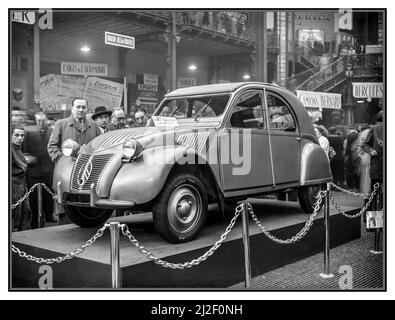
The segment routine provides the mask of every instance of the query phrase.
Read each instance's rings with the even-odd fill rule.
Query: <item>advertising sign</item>
[[[109,32],[105,31],[105,44],[116,46],[118,46],[130,49],[135,49],[135,38],[130,36]]]
[[[101,105],[105,105],[109,109],[116,107],[120,107],[123,95],[123,84],[103,79],[96,77],[88,77],[87,81],[84,94],[84,98],[88,99],[90,109],[92,110],[96,107]]]
[[[94,63],[88,63],[68,62],[61,62],[61,74],[68,75],[95,76],[107,76],[108,74],[108,65],[106,64]]]
[[[138,90],[142,91],[146,91],[157,92],[158,90],[158,86],[156,85],[152,85],[139,83],[138,86]]]
[[[319,92],[305,91],[297,90],[297,97],[302,103],[305,107],[313,108],[326,109],[341,109],[341,94],[329,93],[323,92]]]
[[[356,83],[352,83],[353,87],[353,97],[358,98],[383,98],[384,92],[384,87],[382,82],[354,82]]]
[[[366,217],[367,229],[374,229],[383,228],[384,224],[383,219],[384,218],[383,211],[367,211]]]

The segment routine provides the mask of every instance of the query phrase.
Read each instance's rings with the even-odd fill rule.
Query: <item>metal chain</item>
[[[41,184],[52,197],[56,194],[53,192],[52,191],[46,184],[42,183]]]
[[[32,192],[33,192],[36,187],[40,185],[44,187],[47,191],[49,193],[53,196],[56,195],[43,183],[35,183],[26,194],[14,204],[10,207],[13,209],[14,209],[22,203],[23,203],[24,200],[29,197]]]
[[[334,199],[332,194],[330,192],[329,195],[330,199],[332,203],[335,207],[339,213],[346,217],[351,219],[360,217],[367,209],[370,206],[371,202],[372,202],[377,190],[380,186],[379,182],[374,185],[374,189],[370,195],[369,199],[366,203],[365,205],[357,214],[353,215],[345,214],[347,213],[343,212],[338,204]]]
[[[313,212],[306,223],[304,227],[294,236],[290,238],[285,240],[277,238],[268,231],[266,229],[259,220],[253,211],[251,204],[247,204],[248,209],[253,219],[257,225],[268,238],[274,242],[281,244],[291,244],[295,243],[303,238],[307,233],[310,229],[320,209],[322,201],[326,194],[326,191],[320,191],[317,196],[317,200],[315,204],[314,203],[314,208]]]
[[[23,203],[24,200],[30,196],[30,195],[38,185],[42,184],[41,183],[37,183],[35,184],[34,184],[26,194],[14,204],[10,207],[13,209],[14,209],[22,203]]]
[[[127,225],[125,224],[120,225],[121,230],[123,235],[127,237],[132,244],[143,254],[155,263],[163,267],[175,269],[181,269],[190,268],[199,264],[204,261],[212,255],[222,244],[224,242],[234,226],[238,217],[243,210],[243,205],[238,205],[235,210],[235,214],[225,231],[220,237],[220,238],[208,251],[198,258],[184,263],[171,263],[163,260],[155,256],[142,245],[139,242],[131,233]]]
[[[365,198],[370,196],[370,194],[368,193],[358,193],[347,190],[331,182],[330,185],[339,191],[355,196],[361,197],[361,198],[365,199]]]
[[[12,251],[17,254],[21,257],[39,264],[43,264],[43,263],[47,264],[60,263],[66,260],[71,259],[85,251],[85,249],[93,245],[97,239],[103,236],[104,232],[110,225],[108,223],[103,225],[103,227],[99,229],[94,236],[87,241],[80,247],[72,252],[65,255],[54,258],[38,258],[28,254],[20,249],[13,245],[12,246]]]

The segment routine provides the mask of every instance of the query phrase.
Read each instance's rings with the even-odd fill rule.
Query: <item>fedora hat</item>
[[[111,116],[112,112],[113,111],[107,110],[108,109],[104,106],[99,106],[95,108],[95,112],[96,113],[92,114],[92,119],[94,120],[99,116],[104,114],[108,114],[106,115]]]

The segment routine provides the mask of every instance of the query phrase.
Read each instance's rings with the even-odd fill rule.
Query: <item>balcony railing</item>
[[[320,71],[310,77],[298,86],[295,90],[300,90],[313,91],[323,86],[326,82],[345,72],[348,66],[353,69],[358,68],[382,68],[383,64],[383,57],[381,52],[376,54],[361,54],[342,56],[336,59],[336,60],[320,70]],[[326,88],[323,89],[327,91],[330,87]]]

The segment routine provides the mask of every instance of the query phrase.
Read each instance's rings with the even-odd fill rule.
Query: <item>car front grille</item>
[[[73,171],[72,180],[72,188],[76,190],[85,191],[90,191],[90,186],[93,182],[96,186],[96,190],[98,187],[98,183],[103,172],[105,168],[112,158],[113,158],[114,154],[92,155],[80,154],[76,161]],[[85,176],[89,176],[84,183],[79,184],[78,182],[80,181],[89,160],[90,159],[92,165],[90,175]]]

